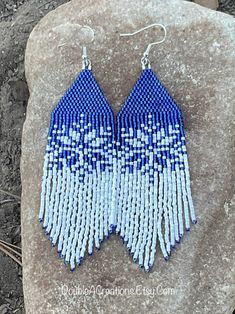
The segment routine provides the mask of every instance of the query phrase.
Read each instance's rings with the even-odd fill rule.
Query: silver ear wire
[[[150,43],[151,44],[148,44],[147,48],[143,54],[143,56],[141,59],[142,69],[150,69],[151,67],[149,57],[149,53],[151,49],[153,46],[164,42],[166,38],[167,32],[165,26],[162,24],[154,23],[138,30],[132,33],[124,33],[120,34],[121,37],[128,36],[132,36],[137,34],[147,29],[157,26],[161,27],[164,31],[164,36],[162,40]]]
[[[91,70],[91,62],[87,55],[87,48],[84,46],[83,45],[82,52],[82,69],[87,69]],[[91,42],[92,43],[94,41],[95,33],[93,29],[91,27],[87,26],[83,26],[82,28],[86,28],[90,30],[92,32],[93,38]]]
[[[87,69],[91,70],[91,62],[87,55],[87,50],[85,46],[83,46],[82,61],[82,69],[85,70],[83,69]]]

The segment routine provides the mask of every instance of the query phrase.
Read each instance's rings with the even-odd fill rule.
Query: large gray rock
[[[30,90],[30,98],[23,132],[21,170],[22,176],[22,225],[24,289],[26,313],[156,313],[232,313],[234,288],[232,284],[232,274],[234,274],[234,214],[231,209],[234,205],[232,175],[232,167],[234,163],[232,152],[234,133],[233,123],[235,82],[234,77],[235,56],[234,43],[235,21],[230,17],[187,2],[172,0],[165,1],[155,0],[134,1],[116,0],[85,1],[77,0],[62,6],[48,14],[34,29],[29,39],[26,54],[26,75]],[[193,194],[198,216],[198,224],[184,238],[182,242],[173,253],[167,264],[159,254],[152,272],[146,274],[133,263],[120,239],[114,236],[103,244],[101,251],[85,261],[81,268],[71,273],[57,257],[56,249],[52,249],[37,220],[40,196],[40,181],[42,173],[43,158],[51,110],[81,69],[81,47],[84,42],[89,42],[91,38],[90,33],[85,29],[81,29],[81,25],[88,25],[94,28],[96,34],[94,44],[87,44],[89,55],[93,63],[93,72],[116,113],[126,98],[141,71],[140,56],[148,43],[161,35],[156,29],[142,33],[130,39],[118,37],[120,32],[130,32],[154,22],[159,22],[166,25],[168,32],[167,41],[153,49],[151,55],[152,67],[176,100],[180,104],[184,115],[191,169]],[[97,288],[96,294],[85,290],[93,287]],[[110,290],[114,289],[114,295],[106,295]],[[79,294],[79,288],[83,289],[83,295]],[[132,295],[130,289],[137,290]]]

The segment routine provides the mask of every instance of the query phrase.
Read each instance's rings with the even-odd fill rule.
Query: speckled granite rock
[[[219,5],[218,0],[194,0],[194,2],[201,5],[211,9],[217,9]]]
[[[158,313],[232,313],[234,289],[232,283],[234,243],[233,239],[234,215],[231,209],[234,205],[232,177],[232,150],[234,133],[233,122],[235,88],[234,71],[235,61],[234,42],[235,20],[224,14],[212,11],[191,3],[173,0],[152,0],[136,1],[114,0],[86,1],[76,0],[60,7],[43,18],[33,31],[28,42],[26,54],[26,75],[30,90],[30,98],[23,132],[21,169],[22,177],[22,224],[24,291],[27,313]],[[87,47],[93,63],[93,72],[104,91],[115,112],[119,110],[141,71],[140,56],[149,40],[157,38],[157,30],[147,31],[134,38],[128,39],[119,37],[120,32],[132,31],[154,22],[164,23],[169,31],[165,43],[155,48],[151,53],[152,67],[176,100],[181,106],[185,119],[192,178],[193,195],[198,215],[198,223],[175,250],[169,262],[165,262],[160,254],[152,272],[147,274],[133,264],[119,238],[114,236],[104,243],[101,251],[85,261],[79,270],[72,274],[57,257],[56,250],[51,248],[37,221],[40,195],[40,180],[42,172],[43,157],[51,110],[81,68],[81,46],[84,41],[89,41],[90,34],[85,29],[81,30],[81,25],[90,25],[96,30],[95,42]]]

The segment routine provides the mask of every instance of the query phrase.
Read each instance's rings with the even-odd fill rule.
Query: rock
[[[235,87],[234,72],[235,60],[234,41],[235,22],[233,18],[188,2],[172,0],[163,1],[157,0],[129,1],[121,0],[80,1],[76,0],[62,6],[48,14],[34,29],[28,41],[25,60],[26,74],[30,95],[23,132],[21,168],[22,182],[22,214],[23,278],[26,313],[143,313],[232,313],[233,294],[232,276],[234,244],[233,237],[234,205],[232,177],[234,162],[232,155]],[[42,172],[43,158],[51,110],[81,69],[81,48],[85,41],[93,66],[93,72],[116,114],[141,72],[140,58],[147,44],[162,36],[157,29],[149,30],[131,38],[120,38],[118,33],[134,31],[154,22],[166,24],[168,32],[167,41],[151,50],[152,68],[182,108],[186,130],[194,201],[198,217],[198,223],[175,250],[167,264],[159,253],[153,270],[147,274],[133,264],[121,240],[115,236],[105,242],[100,251],[88,258],[80,268],[71,273],[57,256],[56,250],[52,249],[37,220],[40,198],[40,183]],[[95,29],[95,41],[89,45],[90,35],[81,25],[89,25]]]
[[[208,8],[216,10],[219,6],[218,0],[194,0],[195,3],[199,4]]]

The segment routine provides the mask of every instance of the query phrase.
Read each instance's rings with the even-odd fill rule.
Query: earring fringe
[[[145,69],[136,84],[120,112],[117,119],[117,137],[115,134],[113,113],[89,69],[84,69],[62,98],[52,113],[47,145],[44,160],[39,219],[53,246],[57,245],[58,254],[72,270],[83,261],[86,254],[91,255],[95,248],[99,250],[102,242],[112,233],[120,234],[134,260],[148,272],[153,266],[158,244],[165,260],[168,260],[172,250],[182,237],[185,230],[189,232],[191,223],[197,223],[191,193],[189,167],[181,112],[174,101],[159,81],[151,69]]]
[[[190,218],[192,223],[196,223],[196,219],[191,194],[188,162],[182,118],[179,108],[165,89],[160,83],[151,69],[145,69],[142,74],[120,112],[118,116],[117,151],[118,160],[117,175],[121,179],[117,184],[118,188],[117,221],[116,233],[120,234],[134,260],[148,272],[154,263],[157,241],[165,260],[168,260],[172,250],[183,235],[185,229],[190,231]]]
[[[64,259],[65,264],[70,264],[71,271],[75,269],[75,264],[80,265],[86,253],[92,255],[95,246],[99,251],[101,243],[109,234],[109,225],[110,201],[113,193],[110,187],[113,183],[113,158],[116,154],[114,136],[114,119],[112,111],[104,97],[90,70],[84,69],[62,98],[52,114],[47,146],[44,161],[39,219],[53,246],[57,245],[59,256]]]

